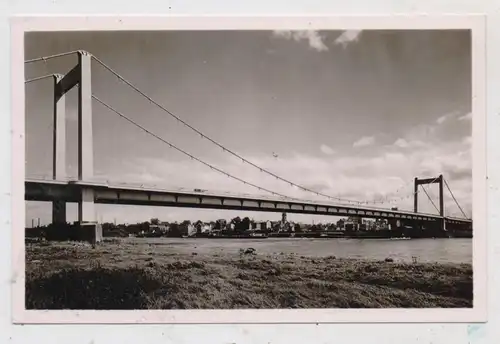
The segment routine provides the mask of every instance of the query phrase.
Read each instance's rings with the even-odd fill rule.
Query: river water
[[[409,239],[405,240],[385,239],[340,239],[288,238],[247,239],[165,238],[131,238],[126,240],[140,241],[146,243],[165,245],[166,250],[170,246],[176,250],[180,250],[184,252],[213,253],[221,252],[234,253],[240,249],[253,248],[260,254],[278,254],[282,252],[286,254],[294,253],[300,256],[316,257],[329,256],[333,255],[337,257],[382,260],[389,257],[397,261],[411,262],[414,256],[420,262],[459,263],[472,263],[472,239]]]

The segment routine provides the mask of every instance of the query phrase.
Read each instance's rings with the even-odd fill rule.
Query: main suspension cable
[[[55,74],[48,74],[50,75],[46,75],[29,79],[25,80],[25,84],[31,83],[36,81],[43,80],[49,78],[54,77]]]
[[[73,51],[62,53],[51,55],[45,56],[24,61],[25,64],[28,64],[41,61],[45,61],[45,62],[51,59],[66,56],[71,55],[79,52],[78,49],[77,51]]]
[[[462,213],[465,218],[468,219],[467,215],[466,214],[463,210],[462,208],[455,197],[448,184],[446,180],[446,179],[443,178],[445,184],[453,199]]]

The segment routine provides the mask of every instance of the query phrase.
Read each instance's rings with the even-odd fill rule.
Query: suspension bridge
[[[66,203],[73,202],[78,203],[78,223],[83,224],[91,224],[96,222],[95,204],[113,204],[238,210],[271,212],[280,212],[341,216],[353,216],[380,219],[397,220],[408,226],[434,228],[444,231],[451,230],[472,230],[472,221],[463,210],[443,175],[430,178],[416,178],[412,181],[414,186],[410,196],[414,199],[413,211],[404,211],[394,207],[384,208],[376,205],[387,200],[361,201],[332,196],[301,185],[274,173],[263,167],[256,164],[215,140],[167,109],[97,57],[85,51],[73,51],[26,60],[25,65],[76,54],[79,59],[73,69],[64,74],[48,74],[25,80],[26,84],[46,79],[53,79],[53,174],[51,178],[25,178],[25,200],[52,202],[52,224],[66,224]],[[100,181],[95,178],[93,172],[93,155],[92,108],[94,101],[98,104],[162,143],[197,162],[236,181],[268,194],[270,196],[258,196],[225,192],[209,192],[205,190],[173,190],[123,183],[113,183]],[[92,92],[91,82],[92,72],[92,60],[169,116],[171,116],[205,140],[221,149],[225,153],[237,158],[243,163],[292,187],[325,199],[324,201],[300,199],[270,189],[241,178],[217,167],[201,158],[192,154],[161,137],[149,129],[139,124],[122,112],[117,110]],[[65,95],[76,86],[78,93],[78,177],[70,180],[66,173],[66,128]],[[444,194],[445,188],[464,217],[450,217],[445,214]],[[436,209],[437,214],[418,212],[418,198],[422,191]],[[439,205],[436,205],[425,188],[425,184],[439,184]]]

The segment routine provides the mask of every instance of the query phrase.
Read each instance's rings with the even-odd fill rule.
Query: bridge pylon
[[[420,179],[417,177],[415,177],[414,182],[414,212],[418,214],[418,195],[419,191],[418,189],[419,185],[434,184],[439,184],[439,215],[443,218],[439,221],[441,222],[440,226],[441,230],[446,230],[445,225],[446,227],[444,216],[445,216],[444,211],[443,183],[444,182],[443,175],[439,175],[438,177],[434,178],[430,178]]]
[[[78,181],[90,180],[93,176],[93,144],[92,121],[92,102],[91,79],[91,56],[88,52],[82,51],[78,51],[78,61],[75,67],[64,75],[54,75],[54,112],[53,116],[54,120],[53,151],[53,180],[66,180],[65,159],[66,152],[65,131],[65,94],[75,87],[78,87]],[[93,189],[88,189],[82,188],[78,205],[78,220],[80,224],[91,222],[95,222],[94,193]],[[53,223],[66,223],[66,204],[62,201],[53,201]]]
[[[64,94],[60,95],[57,91],[57,85],[64,76],[59,74],[54,74],[53,77],[53,140],[53,180],[66,180],[66,129],[65,98]],[[66,205],[65,201],[55,200],[52,203],[52,224],[66,224]]]

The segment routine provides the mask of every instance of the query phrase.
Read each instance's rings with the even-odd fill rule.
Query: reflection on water
[[[243,239],[208,239],[154,238],[132,239],[152,243],[176,246],[186,251],[191,250],[202,253],[219,252],[236,252],[241,248],[254,247],[259,254],[292,253],[303,256],[316,257],[333,255],[337,257],[383,260],[389,256],[397,261],[404,261],[411,262],[413,257],[417,257],[419,262],[462,263],[472,263],[472,239],[417,239],[405,240],[383,239],[327,239],[293,238]]]

